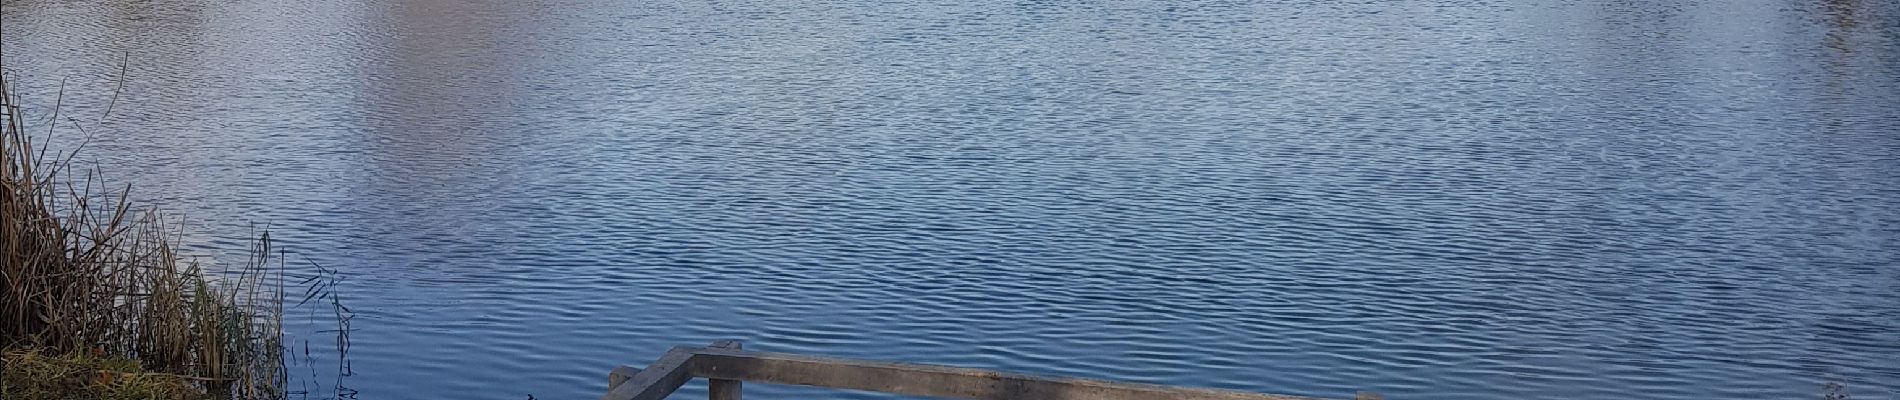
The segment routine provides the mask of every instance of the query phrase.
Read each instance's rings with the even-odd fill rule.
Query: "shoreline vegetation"
[[[0,247],[6,250],[0,272],[0,354],[5,362],[0,381],[0,398],[23,400],[46,399],[281,399],[287,397],[286,345],[283,324],[286,286],[309,285],[299,296],[307,302],[320,295],[338,309],[338,348],[347,348],[347,312],[328,292],[336,282],[321,275],[287,285],[282,252],[274,256],[269,231],[252,237],[248,260],[232,269],[211,270],[178,252],[183,231],[156,209],[130,200],[131,184],[110,184],[94,169],[74,169],[73,156],[78,152],[47,151],[53,130],[28,129],[16,94],[0,75],[0,228]],[[58,124],[57,106],[44,122]]]

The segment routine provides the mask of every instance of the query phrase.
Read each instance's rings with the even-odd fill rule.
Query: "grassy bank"
[[[50,152],[41,141],[57,132],[49,127],[28,127],[16,95],[0,75],[0,194],[0,311],[0,341],[5,361],[0,399],[136,398],[141,399],[271,399],[284,397],[283,288],[281,261],[273,267],[268,233],[254,239],[249,262],[231,271],[209,271],[177,253],[180,233],[155,210],[129,200],[130,185],[110,183],[94,171],[74,168],[72,153]],[[61,116],[52,115],[32,120],[55,125]]]

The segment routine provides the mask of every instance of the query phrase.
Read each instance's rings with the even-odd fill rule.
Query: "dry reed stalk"
[[[135,360],[152,375],[183,377],[213,398],[272,399],[284,397],[282,256],[273,266],[268,232],[255,238],[248,263],[232,274],[208,274],[198,263],[181,258],[176,245],[180,236],[155,209],[134,207],[128,187],[107,186],[96,171],[72,169],[71,153],[52,153],[27,131],[18,97],[0,76],[0,188],[0,262],[0,346]],[[47,122],[58,125],[56,116]]]

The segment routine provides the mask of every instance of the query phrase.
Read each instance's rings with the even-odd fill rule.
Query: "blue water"
[[[84,154],[145,199],[185,214],[195,250],[216,257],[241,254],[250,223],[269,224],[299,270],[337,269],[344,301],[355,311],[347,368],[339,375],[323,314],[292,315],[292,337],[311,342],[310,366],[292,372],[292,386],[314,398],[596,398],[612,365],[644,365],[671,346],[735,337],[751,348],[1339,398],[1364,389],[1401,399],[1819,398],[1825,382],[1842,382],[1856,399],[1900,399],[1900,2],[1881,1],[1068,1],[972,2],[361,0],[5,0],[3,64],[36,110],[50,109],[64,79],[61,141],[93,136]],[[748,398],[873,396],[748,384]]]

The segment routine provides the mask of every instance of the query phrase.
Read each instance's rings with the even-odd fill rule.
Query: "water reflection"
[[[510,164],[528,159],[500,155],[517,151],[538,132],[524,128],[521,102],[534,100],[524,92],[532,74],[523,61],[536,58],[535,50],[513,51],[499,47],[495,36],[507,34],[508,28],[526,29],[507,17],[529,11],[522,2],[432,1],[391,4],[391,22],[405,30],[389,37],[388,53],[372,61],[373,67],[363,79],[365,103],[363,130],[352,133],[368,164],[357,170],[349,201],[383,205],[360,215],[357,228],[405,246],[450,248],[481,229],[481,215],[494,212],[495,195],[515,182],[511,177],[522,168]],[[395,265],[399,267],[439,268],[447,265]]]

